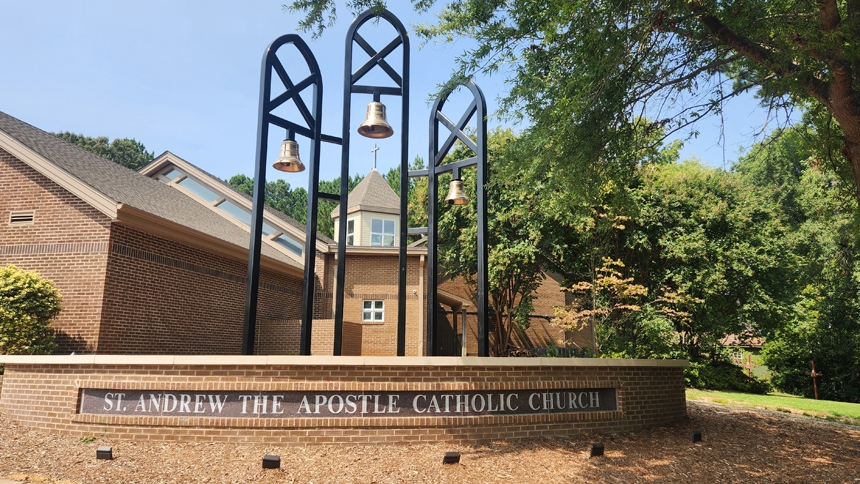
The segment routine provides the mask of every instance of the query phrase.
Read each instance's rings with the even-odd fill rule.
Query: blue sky
[[[253,175],[261,60],[265,47],[280,35],[296,32],[298,18],[281,9],[284,0],[227,1],[169,0],[126,1],[122,0],[0,0],[0,18],[5,19],[0,35],[0,110],[47,131],[70,131],[86,135],[137,139],[157,154],[168,150],[223,179],[238,173]],[[412,70],[409,157],[427,156],[428,94],[451,73],[454,58],[467,43],[419,47],[420,41],[413,37],[411,55]],[[765,118],[747,98],[727,106],[724,144],[718,144],[720,120],[714,117],[699,124],[700,137],[687,143],[683,157],[696,156],[711,165],[728,167],[741,146],[749,146]],[[323,132],[340,137],[345,33],[353,15],[342,6],[338,23],[318,40],[302,33],[320,64],[324,79]],[[372,168],[371,141],[352,134],[350,172],[364,174]],[[399,136],[379,141],[378,169],[384,173],[399,161]],[[503,77],[477,78],[492,111],[505,88]],[[407,25],[434,20],[432,15],[417,16],[407,1],[390,1],[390,9]],[[330,179],[340,174],[338,148],[323,149],[321,178]],[[378,49],[394,36],[385,29],[368,24],[361,30]],[[267,179],[283,178],[294,186],[307,186],[307,177],[281,173],[269,168]],[[369,97],[354,96],[351,123],[358,127]],[[399,127],[396,102],[383,98],[396,132]],[[269,157],[275,157],[281,130],[273,129]],[[448,105],[455,106],[460,98],[454,97]]]

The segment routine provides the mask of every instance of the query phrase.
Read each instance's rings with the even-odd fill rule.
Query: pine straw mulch
[[[688,401],[688,418],[670,425],[624,434],[496,442],[481,447],[444,444],[408,445],[340,445],[276,447],[271,445],[140,442],[100,438],[90,441],[21,426],[0,415],[0,477],[27,482],[71,483],[128,483],[209,482],[213,483],[272,482],[326,483],[333,482],[448,482],[452,483],[497,482],[644,483],[649,482],[860,483],[860,427],[789,414]],[[260,467],[263,454],[280,454],[282,469],[266,471]],[[101,445],[113,446],[115,461],[95,460],[95,448]],[[442,457],[446,451],[459,451],[463,457],[458,465],[442,465]],[[589,448],[594,441],[605,444],[605,456],[588,459]],[[702,430],[703,442],[691,443],[692,430]]]

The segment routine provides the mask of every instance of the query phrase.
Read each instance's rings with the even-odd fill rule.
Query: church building
[[[239,354],[241,350],[252,203],[250,197],[175,154],[166,151],[137,173],[100,157],[0,111],[0,240],[0,264],[36,271],[56,284],[63,297],[63,309],[53,322],[62,353],[135,354]],[[396,355],[397,289],[399,242],[399,197],[374,167],[348,196],[343,355]],[[320,233],[314,246],[305,248],[305,225],[271,207],[265,207],[256,343],[256,354],[298,354],[303,272],[305,250],[314,250],[317,262],[312,354],[332,354],[335,281],[337,243]],[[470,293],[463,285],[448,281],[439,288],[440,318],[438,354],[476,355],[476,325]],[[406,355],[424,355],[426,339],[426,248],[419,242],[407,247]],[[542,347],[561,344],[565,332],[546,323],[553,306],[565,303],[556,280],[549,276],[537,303],[532,328],[517,335],[516,345]],[[336,233],[341,222],[338,208],[332,212]]]

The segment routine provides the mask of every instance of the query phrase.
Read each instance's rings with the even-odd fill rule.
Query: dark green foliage
[[[53,133],[58,137],[116,163],[136,171],[153,160],[155,152],[147,152],[145,146],[134,139],[124,138],[111,141],[106,137],[89,137],[69,132]]]
[[[860,71],[860,24],[856,8],[851,2],[796,0],[673,0],[654,2],[631,0],[470,0],[462,1],[412,0],[419,12],[442,3],[435,22],[416,26],[417,34],[427,40],[453,43],[464,38],[471,39],[442,92],[480,72],[506,74],[510,91],[501,108],[510,117],[529,119],[532,124],[525,135],[542,141],[531,162],[538,177],[549,172],[558,163],[567,169],[556,173],[560,185],[592,200],[599,198],[599,186],[611,180],[624,181],[639,164],[638,152],[650,145],[636,133],[662,129],[664,136],[691,131],[701,118],[722,112],[725,101],[753,90],[770,116],[785,119],[792,108],[805,108],[818,137],[818,155],[828,160],[859,201],[857,182],[860,178],[860,105],[856,101]],[[335,18],[334,1],[293,0],[288,8],[306,14],[299,27],[319,33]],[[346,0],[346,5],[354,12],[387,3],[383,0]]]
[[[736,391],[748,393],[765,394],[772,390],[767,382],[754,377],[748,378],[741,367],[724,360],[710,360],[712,361],[692,362],[684,371],[685,383],[689,388]]]

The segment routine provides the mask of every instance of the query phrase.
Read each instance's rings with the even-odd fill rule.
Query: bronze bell
[[[453,179],[450,183],[449,193],[444,200],[447,205],[464,205],[469,203],[469,199],[466,196],[463,190],[463,181],[460,179]]]
[[[273,165],[274,168],[280,171],[287,172],[301,172],[305,170],[305,167],[299,158],[299,153],[298,144],[295,140],[285,139],[282,144],[280,156]]]
[[[377,101],[373,101],[367,105],[365,121],[359,126],[358,133],[365,137],[377,139],[390,137],[394,134],[394,130],[388,123],[386,117],[386,110],[385,105]]]

